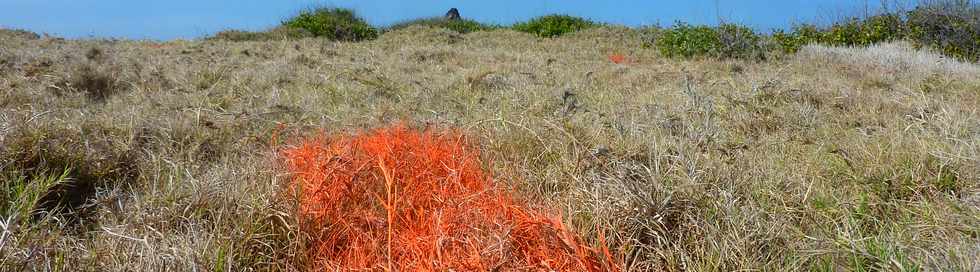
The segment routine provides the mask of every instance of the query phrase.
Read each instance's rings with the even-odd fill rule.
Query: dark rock
[[[455,8],[451,8],[447,13],[446,12],[445,19],[450,20],[460,20],[461,18],[459,11]]]

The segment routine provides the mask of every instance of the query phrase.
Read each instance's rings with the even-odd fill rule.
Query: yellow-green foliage
[[[378,36],[378,30],[357,15],[353,10],[337,8],[319,8],[319,9],[304,11],[296,16],[285,21],[281,24],[290,27],[304,29],[318,37],[324,37],[331,40],[346,41],[357,41],[373,39]]]
[[[805,44],[816,43],[844,46],[865,46],[877,43],[896,40],[909,40],[918,45],[934,48],[946,55],[969,61],[980,61],[980,7],[967,1],[940,1],[921,5],[905,14],[887,13],[861,19],[855,18],[835,23],[828,27],[822,28],[807,24],[795,26],[792,32],[776,31],[771,38],[785,53],[795,53]]]
[[[601,25],[590,20],[578,17],[567,15],[561,15],[556,14],[552,15],[548,15],[532,19],[529,21],[516,24],[512,27],[515,30],[529,33],[544,37],[555,37],[593,27]]]
[[[899,16],[892,14],[883,14],[862,19],[850,19],[836,23],[826,28],[820,28],[814,25],[804,24],[795,26],[792,32],[788,33],[778,30],[772,36],[773,41],[785,52],[794,53],[806,44],[817,43],[844,46],[864,46],[887,41],[902,39],[905,34],[904,23]]]
[[[853,19],[832,25],[824,35],[822,42],[833,45],[842,45],[846,46],[867,45],[892,40],[896,40],[902,38],[903,30],[903,22],[897,15],[889,14],[872,16],[863,20]]]
[[[683,23],[678,23],[673,27],[662,31],[655,42],[661,54],[670,57],[678,56],[683,57],[708,56],[722,58],[747,58],[760,56],[765,50],[761,43],[763,38],[748,27],[732,24],[723,24],[717,27],[701,26],[694,26]]]
[[[707,26],[694,26],[684,23],[677,23],[673,28],[667,29],[662,31],[657,39],[657,46],[662,55],[669,57],[679,56],[686,57],[690,57],[702,55],[708,55],[717,51],[720,46],[720,40],[715,30]]]
[[[778,30],[771,36],[773,41],[781,48],[784,53],[794,53],[800,50],[805,45],[812,43],[818,43],[822,41],[824,34],[816,26],[808,24],[801,25],[798,25],[793,28],[793,31],[788,33],[781,30]]]

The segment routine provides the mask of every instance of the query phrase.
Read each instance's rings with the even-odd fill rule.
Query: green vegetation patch
[[[980,60],[980,5],[966,1],[954,1],[930,5],[925,5],[918,7],[907,14],[906,24],[909,38],[920,45],[932,47],[946,55],[975,62]]]
[[[103,139],[95,139],[83,140],[78,133],[64,129],[42,128],[29,128],[13,134],[0,144],[0,162],[4,167],[0,168],[0,189],[7,192],[0,194],[0,216],[7,218],[15,215],[23,218],[43,216],[58,213],[66,213],[68,223],[82,223],[81,219],[86,219],[93,211],[87,204],[95,196],[97,188],[109,188],[129,183],[137,177],[138,150],[121,147],[124,143]],[[106,135],[120,132],[86,125],[81,131],[83,135],[101,134]]]
[[[736,24],[722,24],[716,27],[686,24],[679,22],[672,27],[657,31],[646,43],[657,47],[662,54],[669,57],[690,57],[703,56],[721,58],[764,58],[772,52],[795,53],[808,44],[824,44],[836,46],[866,46],[878,43],[897,40],[908,40],[919,46],[933,48],[946,55],[969,61],[980,61],[980,6],[969,1],[958,1],[950,0],[923,4],[908,12],[888,12],[864,18],[851,18],[826,26],[803,24],[795,26],[790,30],[776,30],[770,35],[761,35],[748,27]],[[337,41],[358,41],[374,39],[380,35],[380,28],[372,26],[350,9],[336,8],[319,8],[301,12],[297,15],[284,21],[281,26],[268,31],[256,32],[232,30],[220,32],[211,39],[239,41],[286,40],[310,37],[321,37]],[[556,37],[585,29],[603,25],[588,19],[567,15],[553,14],[535,18],[510,26],[513,30],[529,33],[542,37]],[[447,29],[461,33],[467,33],[496,29],[504,27],[465,19],[447,19],[440,16],[406,21],[387,27],[387,31],[403,29],[412,26],[423,26]]]
[[[815,25],[807,24],[794,26],[793,31],[787,32],[780,30],[775,31],[771,37],[772,41],[785,53],[796,53],[804,46],[811,43],[817,43],[823,40],[824,33]]]
[[[358,41],[374,39],[379,35],[379,31],[374,27],[370,25],[362,18],[357,15],[353,10],[338,8],[321,8],[302,12],[298,15],[283,22],[284,26],[307,30],[317,37],[323,37],[331,40],[342,41]]]
[[[699,56],[707,56],[723,58],[747,58],[764,56],[766,50],[761,36],[748,27],[734,24],[723,24],[717,27],[701,26],[695,26],[684,23],[677,23],[673,28],[663,29],[656,41],[657,48],[664,56],[689,58]]]
[[[718,27],[702,26],[694,26],[678,22],[674,27],[666,29],[656,38],[656,44],[663,55],[671,57],[683,57],[706,56],[729,58],[760,57],[762,53],[776,50],[790,54],[795,53],[808,44],[823,44],[835,46],[867,46],[883,42],[899,40],[907,40],[920,47],[931,47],[946,55],[963,60],[977,62],[980,58],[980,6],[966,1],[941,1],[936,3],[924,4],[906,13],[896,12],[884,13],[864,18],[849,18],[824,27],[811,24],[796,25],[790,31],[775,30],[771,36],[758,35],[747,27],[731,24],[724,24]]]
[[[555,15],[548,15],[532,19],[529,21],[513,25],[513,30],[534,34],[543,37],[557,37],[566,34],[602,25],[587,19],[566,15],[553,14]]]
[[[906,28],[901,18],[895,14],[882,14],[862,19],[853,18],[832,25],[824,29],[810,24],[796,25],[790,33],[778,29],[772,36],[772,40],[786,53],[794,53],[807,44],[816,43],[840,46],[866,46],[882,42],[904,39]]]
[[[807,24],[795,26],[791,32],[777,30],[772,36],[772,40],[786,53],[794,53],[807,44],[816,43],[840,46],[866,46],[882,42],[897,40],[908,40],[919,46],[934,48],[945,55],[968,61],[980,61],[980,6],[966,1],[942,1],[936,3],[921,5],[906,13],[886,13],[861,19],[856,18],[845,20],[823,28]]]

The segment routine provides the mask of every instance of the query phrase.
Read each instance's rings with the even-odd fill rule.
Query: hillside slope
[[[627,29],[595,28],[549,40],[507,30],[461,34],[437,29],[410,27],[361,43],[340,43],[314,39],[263,42],[177,41],[170,42],[67,40],[0,34],[0,192],[0,270],[248,270],[302,270],[306,244],[283,184],[289,178],[276,151],[304,135],[347,132],[404,121],[417,127],[452,127],[478,141],[493,176],[534,205],[553,209],[565,216],[567,225],[595,244],[600,230],[630,271],[833,270],[980,270],[980,248],[980,68],[893,43],[866,48],[805,47],[800,53],[767,61],[666,59],[644,44],[639,33]],[[626,57],[621,65],[609,60],[615,53]]]

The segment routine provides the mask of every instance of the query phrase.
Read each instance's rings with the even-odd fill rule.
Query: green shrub
[[[864,20],[861,27],[861,34],[857,44],[866,45],[882,42],[897,40],[904,38],[907,32],[905,24],[900,16],[896,14],[882,14],[880,15],[872,16]]]
[[[861,33],[861,22],[855,19],[847,19],[849,20],[832,25],[825,33],[821,42],[832,45],[845,46],[856,45]]]
[[[851,46],[860,44],[859,42],[861,34],[861,22],[855,19],[850,19],[844,22],[832,25],[827,31],[823,37],[823,43],[840,46]]]
[[[773,42],[779,46],[784,53],[795,53],[801,49],[805,45],[812,43],[818,43],[824,41],[824,34],[816,25],[805,24],[794,26],[792,33],[786,33],[781,30],[776,30],[772,36]]]
[[[283,22],[284,26],[307,30],[315,36],[338,41],[357,41],[373,39],[378,36],[378,31],[363,19],[357,16],[355,12],[349,9],[333,8],[321,8],[319,9],[304,11],[298,15]]]
[[[281,40],[295,40],[310,37],[314,37],[312,33],[304,29],[284,26],[280,26],[267,31],[256,31],[258,32],[235,30],[228,30],[219,32],[207,39],[234,41],[258,41]]]
[[[707,56],[723,58],[751,58],[764,56],[765,48],[762,44],[763,38],[750,29],[744,26],[732,24],[723,24],[716,28],[705,26],[694,26],[684,23],[677,23],[674,27],[662,30],[655,43],[662,55],[669,57],[684,57]]]
[[[566,15],[548,15],[539,17],[526,22],[515,24],[513,27],[514,30],[534,34],[543,37],[554,37],[601,25],[592,21],[583,18]]]
[[[779,30],[775,30],[771,36],[771,40],[777,45],[781,52],[789,54],[796,53],[804,44],[791,32],[788,33],[781,29],[777,29]]]
[[[763,45],[763,38],[750,28],[735,24],[722,24],[716,29],[719,40],[721,46],[718,51],[714,54],[716,57],[729,58],[752,58],[756,59],[763,58],[767,50]]]
[[[855,18],[836,23],[827,28],[822,29],[814,25],[806,24],[795,26],[790,34],[780,30],[775,31],[771,37],[773,42],[785,53],[795,53],[805,45],[813,43],[820,43],[839,46],[865,46],[881,42],[901,39],[904,35],[904,24],[899,16],[892,14],[875,15],[862,20]]]
[[[412,20],[399,23],[393,25],[388,28],[389,31],[403,29],[412,26],[425,26],[437,28],[444,28],[461,33],[469,33],[479,31],[491,30],[499,27],[490,25],[488,25],[472,20],[465,19],[455,20],[450,20],[440,17],[435,17],[431,18],[425,18]]]
[[[673,27],[662,31],[656,42],[657,47],[661,54],[668,57],[682,56],[683,57],[691,57],[711,54],[719,49],[721,43],[716,31],[709,26],[694,26],[684,23],[679,22]]]
[[[929,46],[948,56],[970,61],[980,61],[980,7],[968,1],[947,0],[921,5],[903,16],[895,13],[886,13],[862,19],[850,19],[822,29],[812,25],[797,25],[791,33],[778,30],[773,33],[772,40],[786,53],[795,53],[803,46],[810,43],[820,43],[839,46],[865,46],[893,40],[908,39],[920,46]]]
[[[919,6],[907,14],[908,37],[921,46],[929,46],[949,56],[971,61],[980,61],[980,6],[964,1],[949,1]]]
[[[844,46],[866,46],[882,42],[901,39],[903,35],[904,24],[899,16],[892,14],[882,14],[862,19],[851,19],[832,25],[824,36],[822,42],[833,45]]]

